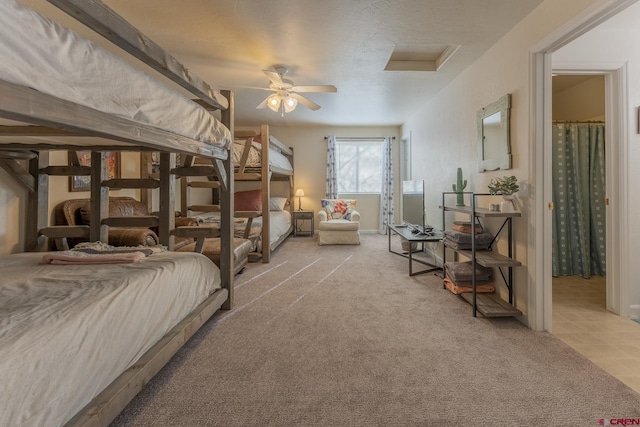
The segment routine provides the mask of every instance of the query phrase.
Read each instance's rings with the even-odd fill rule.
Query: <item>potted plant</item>
[[[501,204],[501,212],[515,212],[515,206],[513,202],[513,194],[519,191],[519,186],[517,182],[517,178],[514,176],[504,176],[501,178],[496,178],[492,179],[488,186],[489,193],[493,195],[502,195],[504,200]]]

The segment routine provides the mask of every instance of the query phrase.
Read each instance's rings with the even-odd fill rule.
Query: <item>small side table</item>
[[[297,211],[293,211],[294,238],[295,236],[296,238],[299,232],[298,229],[298,221],[310,220],[311,222],[310,230],[308,236],[314,236],[314,211],[303,211],[299,210]]]

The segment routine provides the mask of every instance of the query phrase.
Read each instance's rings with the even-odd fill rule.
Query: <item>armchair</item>
[[[357,200],[351,199],[321,199],[322,208],[317,214],[318,224],[318,245],[345,244],[356,245],[360,244],[359,231],[359,224],[360,216],[359,212],[355,210]]]

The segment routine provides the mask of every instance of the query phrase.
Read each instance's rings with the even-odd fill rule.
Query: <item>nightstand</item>
[[[296,238],[299,232],[298,225],[298,221],[310,220],[311,222],[310,230],[308,236],[314,236],[314,212],[310,211],[305,211],[297,210],[299,211],[293,211],[294,238],[295,236]]]

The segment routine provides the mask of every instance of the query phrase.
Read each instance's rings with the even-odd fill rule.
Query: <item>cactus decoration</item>
[[[462,169],[457,167],[457,184],[453,184],[452,187],[454,192],[457,193],[457,201],[456,206],[464,206],[464,196],[463,191],[467,185],[467,180],[463,181],[462,176]]]

